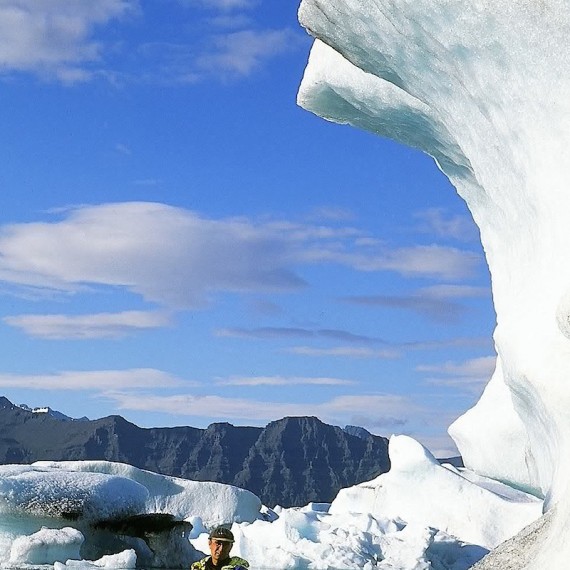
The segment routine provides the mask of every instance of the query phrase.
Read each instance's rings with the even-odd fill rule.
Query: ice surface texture
[[[300,105],[324,118],[353,125],[418,148],[433,156],[467,203],[480,232],[491,274],[497,325],[494,336],[498,355],[498,367],[482,400],[450,428],[468,467],[534,490],[546,497],[546,508],[559,504],[546,541],[538,542],[528,569],[564,568],[570,556],[568,482],[570,478],[570,263],[566,260],[570,242],[568,170],[570,146],[570,11],[566,0],[376,0],[303,0],[299,10],[300,21],[316,39],[298,96]]]
[[[65,564],[82,559],[91,560],[94,566],[130,568],[134,565],[159,568],[186,567],[202,556],[191,546],[188,533],[193,522],[199,532],[221,524],[254,522],[260,515],[261,501],[249,491],[218,483],[196,482],[160,475],[123,464],[100,461],[86,462],[39,462],[33,465],[0,465],[0,564],[15,567],[25,564]]]
[[[50,564],[57,570],[68,568],[186,568],[209,551],[207,540],[209,530],[219,523],[231,524],[236,540],[233,553],[248,559],[253,568],[277,570],[342,569],[428,570],[466,570],[498,542],[541,514],[541,500],[464,470],[441,466],[419,443],[406,436],[393,436],[389,445],[393,464],[392,471],[368,483],[344,490],[332,504],[319,503],[300,508],[262,508],[256,495],[238,488],[215,483],[186,481],[141,470],[128,465],[102,461],[82,462],[40,462],[31,466],[15,465],[0,466],[0,567],[21,567],[26,564]]]

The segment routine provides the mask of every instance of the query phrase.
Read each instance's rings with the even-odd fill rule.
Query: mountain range
[[[287,417],[270,423],[265,427],[237,427],[227,423],[214,423],[206,428],[180,427],[142,428],[117,415],[91,420],[84,418],[76,421],[48,408],[32,409],[14,404],[4,397],[0,397],[0,464],[28,464],[41,460],[102,460],[125,463],[159,473],[199,481],[215,481],[233,485],[253,491],[267,506],[301,506],[313,502],[331,502],[340,489],[371,479],[389,470],[388,440],[353,425],[344,429],[324,423],[315,417]]]

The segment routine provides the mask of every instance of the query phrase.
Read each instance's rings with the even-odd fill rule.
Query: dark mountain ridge
[[[28,464],[41,460],[104,460],[124,463],[159,473],[199,481],[215,481],[234,485],[253,491],[267,506],[301,506],[311,502],[330,502],[340,489],[374,478],[389,469],[387,438],[373,435],[360,428],[354,436],[354,429],[346,430],[323,423],[315,417],[289,417],[269,423],[265,428],[234,426],[228,423],[214,423],[205,429],[190,427],[142,428],[116,415],[93,420],[65,421],[44,413],[36,413],[13,404],[4,397],[0,397],[0,464]]]

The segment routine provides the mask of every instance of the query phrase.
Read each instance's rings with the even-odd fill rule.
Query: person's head
[[[233,533],[228,529],[220,526],[211,531],[208,540],[212,561],[216,566],[221,561],[228,557],[234,542],[234,538]]]

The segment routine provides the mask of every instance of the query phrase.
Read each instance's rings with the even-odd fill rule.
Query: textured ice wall
[[[450,429],[468,465],[481,472],[534,488],[546,495],[546,506],[560,502],[546,550],[536,554],[532,569],[565,568],[570,550],[565,521],[570,519],[570,339],[570,203],[568,167],[570,156],[570,12],[566,0],[303,0],[299,10],[300,22],[316,39],[299,93],[298,104],[324,118],[357,126],[419,148],[433,156],[467,203],[480,230],[492,278],[493,295],[497,316],[495,339],[498,356],[498,367],[482,401]]]

